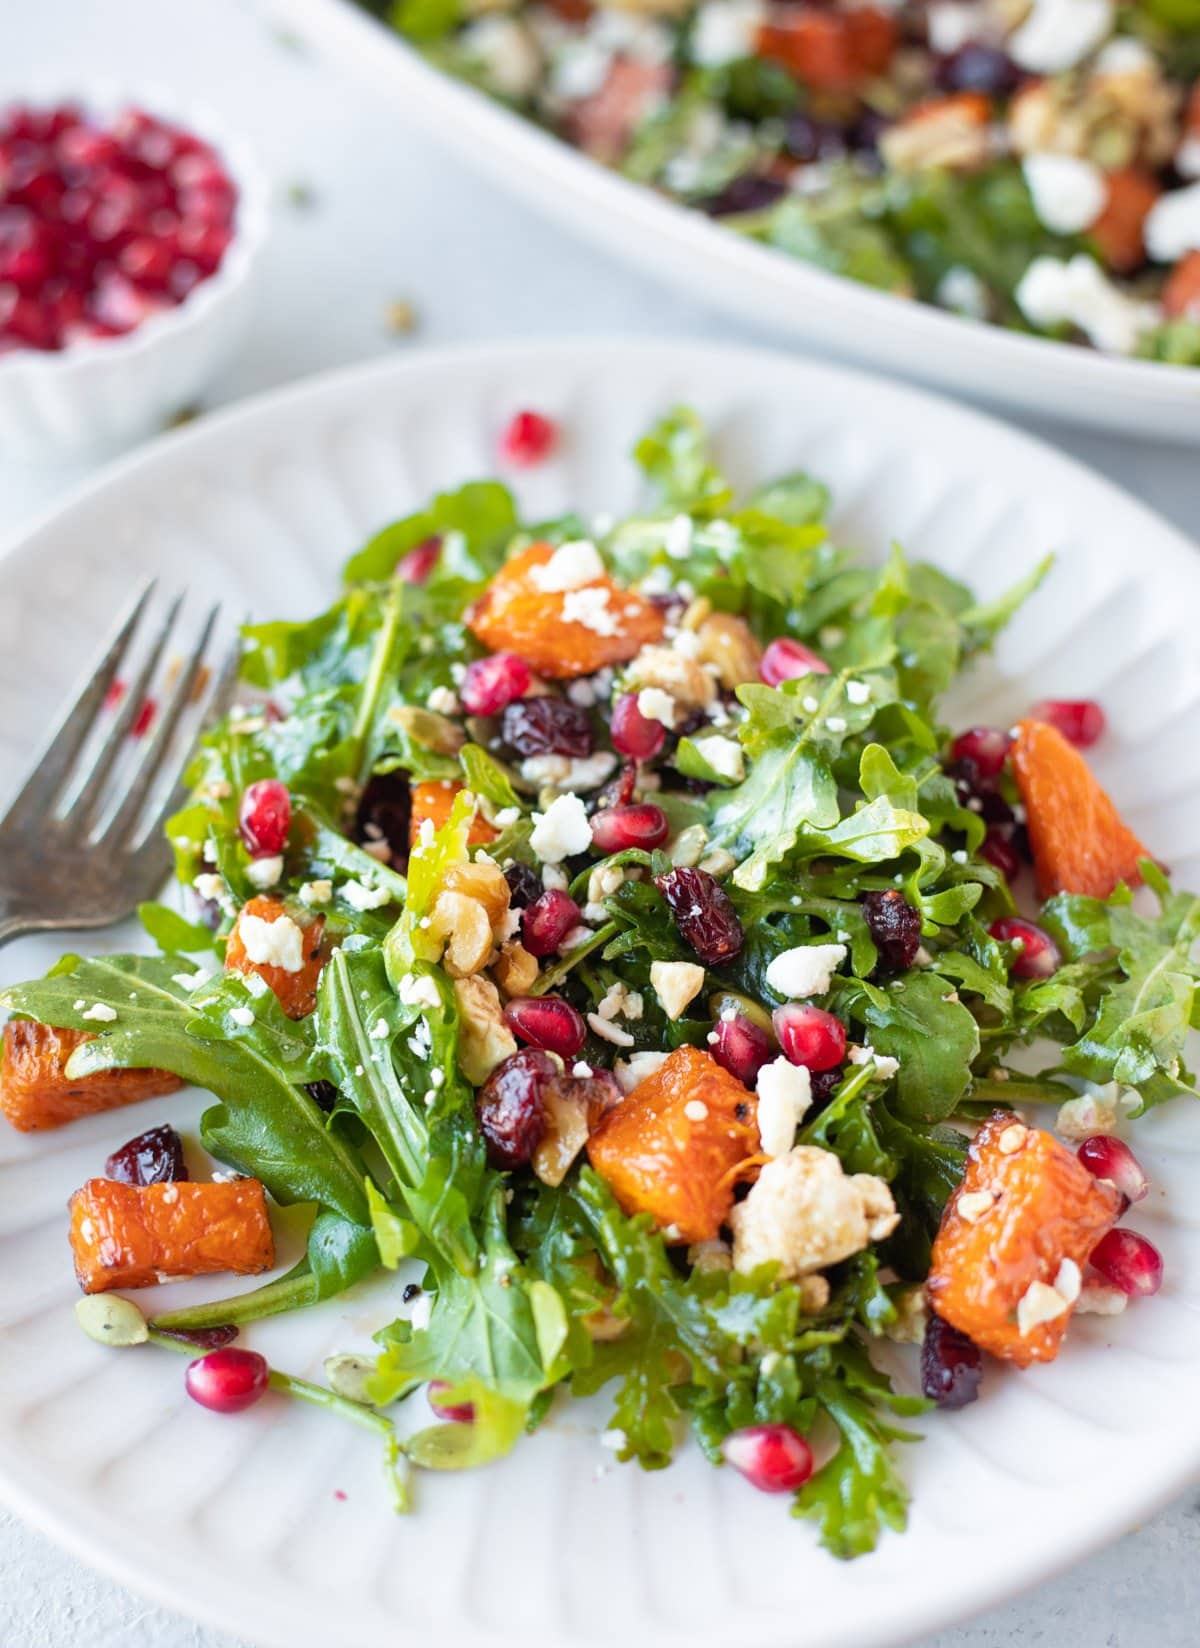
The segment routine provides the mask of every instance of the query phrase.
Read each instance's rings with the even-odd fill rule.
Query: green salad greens
[[[1195,1092],[1183,1045],[1197,1021],[1199,903],[1146,861],[1147,912],[1122,882],[1105,898],[1060,891],[1036,915],[1049,965],[1024,967],[1009,881],[1025,835],[1014,779],[956,755],[939,701],[1042,580],[1044,564],[992,603],[899,549],[870,566],[830,539],[826,488],[798,473],[736,498],[692,412],[676,409],[646,434],[635,454],[658,503],[616,523],[524,522],[503,485],[471,483],[384,529],[349,560],[338,599],[317,618],[247,627],[240,702],[204,740],[191,769],[192,799],[169,826],[189,914],[153,904],[141,916],[159,955],[65,956],[48,976],[1,993],[13,1014],[84,1033],[67,1073],[163,1069],[213,1095],[199,1132],[211,1155],[311,1221],[300,1264],[255,1290],[153,1319],[153,1335],[200,1332],[317,1304],[373,1277],[396,1303],[373,1357],[335,1357],[330,1401],[382,1429],[393,1464],[455,1470],[497,1459],[543,1422],[559,1393],[601,1397],[619,1458],[665,1467],[688,1427],[713,1462],[759,1426],[811,1441],[818,1468],[797,1472],[793,1506],[837,1557],[857,1556],[905,1521],[907,1495],[897,1449],[931,1401],[895,1391],[870,1354],[879,1337],[918,1339],[932,1243],[979,1120],[1013,1104],[1053,1125],[1062,1105],[1131,1111]],[[689,1059],[708,1072],[680,1116],[700,1129],[732,1087],[744,1143],[733,1175],[668,1140],[658,1182],[620,1130],[652,1086]],[[526,567],[524,595],[574,613],[569,673],[548,673],[556,637],[538,607],[543,678],[475,633],[514,565]],[[819,1165],[859,1235],[834,1242],[829,1208],[770,1210],[760,1192],[779,1159]],[[264,852],[250,801],[287,789],[286,841]],[[320,940],[319,979],[287,963],[282,922]],[[629,590],[656,638],[626,645],[610,601]],[[813,1025],[834,1046],[833,1060],[787,1058]],[[552,1004],[576,1044],[561,1057],[536,1010]],[[569,925],[548,948],[542,925],[567,901]],[[695,1188],[696,1230],[680,1229],[681,1190]],[[579,673],[579,645],[611,660]],[[434,1419],[415,1394],[433,1381]],[[466,958],[481,918],[483,950]]]

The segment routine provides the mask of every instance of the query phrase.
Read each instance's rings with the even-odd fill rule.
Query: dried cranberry
[[[950,93],[964,92],[981,93],[987,96],[1006,96],[1013,92],[1020,81],[1020,72],[1011,58],[998,48],[971,41],[942,61],[937,72],[938,86]]]
[[[411,797],[408,775],[400,770],[388,773],[376,774],[369,779],[359,800],[353,832],[354,840],[360,844],[387,843],[393,862],[400,862],[408,857],[411,815]]]
[[[514,998],[504,1006],[504,1018],[518,1039],[534,1047],[556,1054],[565,1059],[572,1058],[580,1051],[586,1038],[586,1026],[582,1017],[572,1005],[558,995]]]
[[[667,817],[662,808],[652,802],[612,806],[595,813],[591,821],[593,847],[601,854],[611,854],[634,848],[651,850],[661,845],[667,838],[670,828]]]
[[[699,209],[713,217],[721,217],[762,210],[774,204],[786,194],[787,186],[783,181],[762,173],[749,172],[735,178],[716,194],[698,202]]]
[[[810,1073],[810,1088],[812,1103],[811,1110],[807,1113],[811,1118],[830,1101],[843,1080],[843,1069],[839,1067],[823,1071]]]
[[[576,902],[560,889],[547,889],[522,912],[522,941],[525,948],[533,955],[540,958],[555,953],[567,935],[581,921],[581,912]]]
[[[532,679],[530,667],[524,659],[511,652],[501,651],[471,662],[466,669],[459,694],[463,707],[470,715],[485,716],[497,714],[528,691]]]
[[[964,1407],[977,1398],[982,1377],[982,1353],[972,1341],[931,1311],[928,1315],[921,1356],[922,1389],[925,1396],[942,1408],[957,1409]]]
[[[680,934],[706,966],[717,967],[738,955],[744,941],[743,928],[731,901],[712,875],[698,868],[681,867],[670,870],[655,878],[655,884],[670,910]]]
[[[541,897],[544,890],[540,876],[531,866],[515,861],[503,872],[509,888],[511,908],[523,909]]]
[[[499,454],[501,462],[517,468],[532,467],[548,458],[558,442],[558,427],[552,420],[534,411],[524,410],[515,414],[506,427],[501,438]]]
[[[893,971],[904,971],[912,966],[921,943],[921,919],[918,911],[893,889],[866,892],[862,897],[861,904],[868,930],[884,966]]]
[[[287,787],[279,780],[269,779],[251,783],[243,793],[239,809],[239,833],[249,853],[254,857],[266,857],[281,853],[286,846],[291,822],[291,799]]]
[[[130,1185],[146,1185],[187,1180],[189,1176],[184,1156],[182,1139],[170,1125],[160,1125],[137,1135],[108,1157],[105,1170],[106,1178]]]
[[[185,1384],[189,1395],[199,1404],[215,1412],[230,1413],[242,1411],[257,1402],[268,1389],[270,1369],[264,1357],[255,1352],[234,1348],[216,1350],[189,1365],[185,1374]]]
[[[637,693],[630,692],[622,695],[613,707],[610,725],[610,736],[614,749],[619,753],[637,760],[649,760],[660,752],[664,744],[666,730],[663,723],[643,715],[639,707]]]
[[[497,1168],[514,1169],[528,1164],[546,1132],[547,1116],[543,1094],[544,1085],[558,1074],[558,1066],[547,1052],[528,1047],[508,1057],[496,1066],[477,1094],[476,1107],[479,1126],[487,1145],[488,1160]]]
[[[510,748],[523,757],[553,754],[574,758],[584,758],[592,753],[593,739],[591,724],[586,710],[563,699],[547,696],[518,699],[504,709],[501,725],[501,738]]]

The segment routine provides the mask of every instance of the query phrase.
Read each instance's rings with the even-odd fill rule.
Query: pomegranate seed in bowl
[[[775,1031],[784,1054],[791,1063],[818,1073],[835,1068],[844,1059],[847,1037],[844,1025],[832,1014],[812,1005],[793,1002],[775,1010],[772,1016]]]
[[[499,455],[501,462],[516,468],[533,467],[547,459],[558,443],[558,427],[553,421],[536,411],[524,410],[516,413],[506,427],[501,438]]]
[[[287,787],[278,780],[270,779],[253,783],[244,790],[239,809],[239,832],[248,852],[255,858],[272,856],[281,853],[286,846],[291,823],[291,799]]]
[[[233,1347],[215,1350],[191,1363],[184,1374],[187,1393],[200,1405],[214,1412],[233,1413],[242,1411],[257,1402],[268,1389],[270,1370],[265,1358],[255,1352]]]
[[[770,642],[763,653],[760,665],[761,680],[769,686],[776,687],[788,680],[795,679],[808,674],[830,674],[829,666],[826,662],[802,643],[787,637],[780,637]]]
[[[1085,1139],[1080,1145],[1077,1152],[1079,1159],[1095,1177],[1108,1180],[1132,1203],[1142,1201],[1149,1192],[1149,1182],[1143,1169],[1131,1149],[1121,1140],[1110,1135],[1098,1134]]]
[[[990,936],[997,941],[1012,944],[1016,950],[1011,965],[1012,975],[1021,979],[1044,978],[1052,976],[1061,964],[1061,956],[1055,941],[1040,926],[1018,917],[1004,917],[992,923],[988,930]]]
[[[528,692],[532,678],[529,664],[515,653],[501,651],[473,661],[467,667],[459,691],[462,706],[469,714],[481,716],[496,715]]]
[[[637,693],[630,692],[622,695],[614,705],[610,725],[610,736],[614,749],[620,754],[635,760],[649,760],[660,752],[665,740],[666,730],[663,723],[641,714]]]
[[[1100,704],[1092,700],[1043,700],[1034,706],[1029,713],[1031,719],[1044,722],[1053,726],[1072,744],[1079,748],[1090,748],[1104,735],[1107,725],[1106,715]]]
[[[573,1058],[581,1049],[586,1038],[586,1028],[583,1018],[575,1008],[561,997],[549,995],[541,997],[512,998],[504,1007],[504,1017],[510,1028],[519,1039],[536,1048],[557,1054],[564,1059]]]
[[[1148,1239],[1134,1231],[1119,1227],[1109,1231],[1091,1252],[1089,1263],[1104,1279],[1129,1297],[1148,1297],[1157,1293],[1162,1286],[1164,1265],[1160,1252]]]
[[[813,1454],[806,1440],[790,1426],[779,1422],[748,1427],[734,1432],[725,1439],[722,1450],[724,1459],[736,1469],[756,1488],[766,1493],[791,1493],[802,1487],[812,1474],[814,1466]]]
[[[610,854],[634,848],[650,850],[659,846],[666,840],[670,827],[665,813],[658,805],[651,803],[632,803],[625,805],[616,805],[597,812],[591,820],[593,846],[599,853]]]
[[[971,762],[978,778],[985,781],[998,777],[1007,762],[1011,741],[1008,733],[995,728],[974,727],[959,735],[950,746],[950,762],[954,764]]]

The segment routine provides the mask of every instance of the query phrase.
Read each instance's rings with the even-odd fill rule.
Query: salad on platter
[[[1198,1009],[1200,898],[1175,890],[1091,773],[1084,750],[1106,733],[1097,703],[1045,701],[1010,728],[946,726],[941,698],[1041,582],[1045,563],[990,603],[899,549],[870,566],[831,540],[822,483],[797,472],[735,498],[693,412],[675,409],[635,449],[655,502],[627,519],[524,521],[499,481],[472,482],[383,529],[349,559],[334,605],[310,620],[247,626],[239,700],[193,758],[190,801],[169,825],[183,901],[139,912],[158,953],[64,957],[45,978],[7,988],[0,1106],[13,1126],[33,1132],[192,1085],[213,1095],[193,1142],[161,1123],[140,1132],[74,1191],[68,1219],[82,1327],[100,1343],[188,1352],[187,1391],[207,1409],[234,1413],[273,1389],[378,1432],[401,1509],[419,1472],[481,1466],[506,1454],[573,1395],[612,1403],[604,1444],[649,1470],[667,1465],[685,1433],[760,1490],[786,1495],[837,1557],[858,1556],[905,1522],[907,1493],[895,1446],[975,1399],[982,1381],[1058,1357],[1076,1314],[1118,1312],[1161,1286],[1162,1256],[1124,1217],[1148,1191],[1125,1121],[1195,1088],[1183,1056]],[[249,1323],[331,1299],[367,1281],[391,1308],[369,1356],[350,1346],[326,1361],[324,1384],[293,1377],[235,1341]],[[305,1256],[287,1272],[232,1297],[156,1314],[129,1296],[165,1280],[272,1270],[280,1214],[307,1219]],[[556,426],[528,411],[507,428],[501,455],[511,468],[547,458]]]
[[[403,34],[433,65],[476,86],[606,166],[781,252],[882,290],[1017,331],[1080,343],[1110,354],[1200,365],[1200,3],[1189,0],[842,0],[361,0]]]

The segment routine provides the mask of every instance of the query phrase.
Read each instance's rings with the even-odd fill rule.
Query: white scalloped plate
[[[1165,1290],[1118,1320],[1080,1320],[1057,1364],[1017,1376],[994,1371],[975,1407],[925,1421],[926,1441],[903,1454],[915,1496],[910,1529],[856,1564],[840,1565],[819,1550],[811,1528],[684,1446],[676,1468],[650,1476],[613,1464],[598,1442],[606,1404],[564,1408],[507,1462],[475,1475],[419,1481],[417,1514],[402,1521],[388,1511],[371,1438],[271,1397],[241,1418],[220,1420],[186,1402],[179,1362],[162,1352],[103,1352],[74,1326],[65,1199],[137,1125],[169,1118],[191,1128],[204,1101],[185,1094],[35,1138],[0,1132],[0,1484],[15,1506],[81,1555],[161,1600],[274,1648],[416,1648],[566,1648],[622,1642],[645,1648],[863,1648],[898,1643],[994,1603],[1128,1528],[1200,1469],[1193,1371],[1200,1357],[1200,1231],[1190,1179],[1200,1147],[1200,1117],[1183,1107],[1151,1118],[1137,1132],[1157,1189],[1137,1215],[1166,1254]],[[531,404],[564,421],[562,453],[517,488],[530,511],[625,511],[637,497],[629,444],[654,414],[682,398],[713,421],[723,458],[740,483],[803,465],[833,484],[837,535],[880,555],[893,537],[993,594],[1051,548],[1059,566],[955,707],[1003,723],[1045,693],[1099,695],[1113,722],[1096,762],[1138,831],[1192,884],[1200,883],[1197,839],[1200,562],[1182,537],[1107,482],[1008,429],[936,399],[855,374],[755,352],[610,340],[449,351],[338,374],[201,422],[114,468],[8,553],[0,618],[0,754],[10,779],[131,585],[151,572],[260,615],[310,613],[334,593],[341,558],[371,530],[441,487],[492,471],[496,434],[514,407]],[[322,1358],[395,1315],[395,1282],[253,1330],[249,1340],[290,1370],[319,1377]],[[53,960],[58,945],[28,940],[3,952],[0,977],[26,976]],[[890,1349],[901,1382],[912,1384],[913,1355]]]
[[[397,33],[367,14],[354,0],[287,0],[287,22],[353,73],[370,79],[395,96],[398,117],[419,121],[431,134],[543,214],[701,300],[827,352],[1029,412],[1186,443],[1200,442],[1200,370],[1110,356],[985,324],[873,289],[767,248],[602,166],[474,88],[434,68]]]

